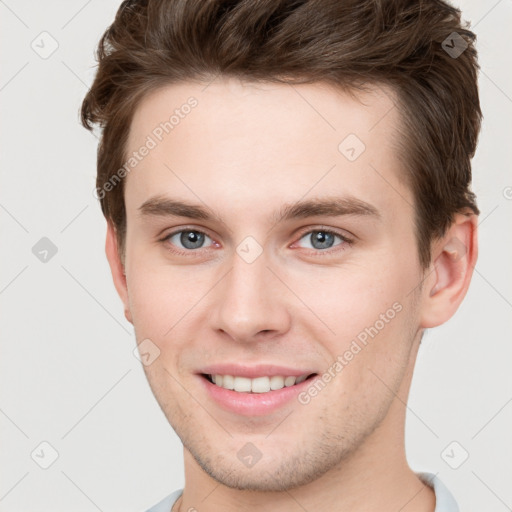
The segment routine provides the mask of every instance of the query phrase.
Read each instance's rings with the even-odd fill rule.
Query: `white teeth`
[[[287,376],[284,380],[284,386],[287,387],[294,385],[296,380],[296,377],[291,376]]]
[[[251,379],[251,391],[254,393],[264,393],[270,391],[270,381],[269,377],[258,377],[260,378]]]
[[[251,390],[251,380],[250,378],[240,377],[235,377],[234,380],[234,390],[240,392],[250,392]]]
[[[299,377],[297,377],[296,382],[296,384],[298,384],[304,381],[305,379],[306,381],[307,375],[303,375]]]
[[[233,390],[239,392],[265,393],[274,390],[278,390],[285,387],[289,387],[302,382],[309,376],[306,374],[298,377],[292,376],[275,376],[269,377],[265,376],[252,379],[248,378],[229,375],[211,375],[212,380],[216,385],[229,390]]]
[[[278,390],[283,388],[284,386],[284,377],[280,376],[272,376],[270,379],[270,389],[274,390]]]
[[[234,389],[234,377],[230,375],[225,375],[224,377],[223,375],[222,385],[225,389],[232,390]]]

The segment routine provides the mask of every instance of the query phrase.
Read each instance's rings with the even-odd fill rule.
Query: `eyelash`
[[[346,246],[351,246],[355,241],[342,234],[329,228],[324,228],[320,226],[313,229],[310,229],[301,233],[298,238],[298,242],[306,235],[316,232],[320,232],[333,235],[341,239],[342,243],[337,245],[332,248],[324,250],[314,249],[306,249],[313,252],[315,256],[328,256],[335,252],[346,250]],[[167,245],[166,249],[175,254],[182,256],[194,257],[198,252],[199,254],[201,248],[197,249],[182,250],[175,247],[171,247],[167,242],[175,235],[186,231],[202,234],[213,240],[213,238],[205,232],[199,229],[185,227],[173,232],[160,239],[158,241]]]

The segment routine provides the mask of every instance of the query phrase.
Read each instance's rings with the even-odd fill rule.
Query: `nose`
[[[286,287],[276,276],[276,269],[268,269],[269,263],[264,251],[256,260],[251,263],[245,262],[236,252],[233,256],[231,269],[215,288],[215,293],[212,299],[213,312],[210,318],[214,330],[221,332],[238,342],[252,342],[271,338],[284,333],[290,328],[291,321],[289,309],[286,304]]]

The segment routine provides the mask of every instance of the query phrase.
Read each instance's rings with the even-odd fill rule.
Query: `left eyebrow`
[[[335,217],[348,215],[361,216],[372,216],[378,218],[382,217],[379,210],[371,204],[351,196],[343,197],[331,197],[301,201],[296,203],[285,205],[278,212],[276,220],[288,220],[304,218],[316,216],[324,216]]]
[[[296,202],[283,205],[271,217],[274,223],[317,216],[337,217],[342,216],[369,216],[380,219],[381,215],[378,209],[369,203],[352,196],[327,197]],[[139,208],[142,216],[174,216],[200,220],[215,220],[225,226],[225,223],[220,216],[211,210],[200,205],[159,195],[146,200]]]

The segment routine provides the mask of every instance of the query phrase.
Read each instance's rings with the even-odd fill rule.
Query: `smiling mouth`
[[[201,374],[201,376],[213,384],[221,388],[241,393],[252,394],[261,394],[282,389],[286,387],[292,387],[315,377],[316,373],[302,375],[297,377],[293,376],[263,376],[255,378],[251,378],[228,375],[219,375]]]

